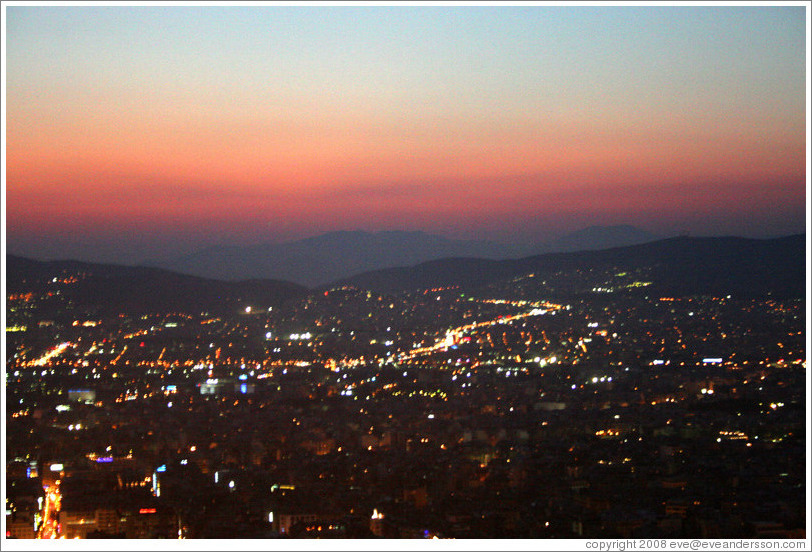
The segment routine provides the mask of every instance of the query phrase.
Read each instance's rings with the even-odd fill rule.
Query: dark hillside
[[[278,305],[288,299],[300,296],[307,292],[306,288],[292,283],[272,280],[253,280],[226,282],[179,274],[161,269],[87,263],[72,261],[58,261],[42,262],[10,255],[6,259],[7,293],[47,293],[54,285],[53,279],[72,281],[69,286],[60,285],[60,293],[62,301],[68,301],[85,310],[97,310],[101,312],[205,312],[220,313],[233,312],[246,306],[266,307]]]
[[[650,290],[660,293],[679,295],[734,293],[749,296],[799,297],[804,295],[805,279],[805,235],[794,235],[782,238],[763,240],[727,237],[719,238],[700,238],[678,237],[638,245],[594,251],[546,254],[516,260],[494,261],[479,259],[444,259],[407,267],[368,272],[339,282],[382,291],[393,291],[447,286],[476,287],[529,273],[548,274],[561,270],[589,270],[614,268],[621,271],[646,268],[652,279]]]

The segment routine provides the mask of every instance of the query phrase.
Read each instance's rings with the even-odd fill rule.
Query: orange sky
[[[55,234],[95,243],[136,235],[143,243],[189,245],[232,240],[243,243],[297,238],[335,229],[421,229],[458,237],[536,240],[591,224],[636,224],[652,231],[763,235],[803,231],[806,196],[803,8],[717,9],[449,9],[441,11],[369,9],[311,10],[80,8],[9,8],[7,56],[6,215],[9,250],[32,254]]]

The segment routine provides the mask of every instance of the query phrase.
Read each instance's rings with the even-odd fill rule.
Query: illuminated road
[[[49,487],[46,493],[43,514],[43,520],[37,538],[42,539],[53,539],[58,538],[58,516],[61,500],[58,487],[56,484]]]
[[[516,302],[501,300],[482,300],[483,302],[499,304],[503,303],[510,304],[517,306],[532,306],[533,308],[528,312],[510,316],[500,316],[495,319],[463,325],[448,331],[443,339],[438,341],[432,346],[413,349],[406,353],[402,353],[398,360],[410,360],[418,356],[446,350],[460,340],[465,333],[476,329],[511,322],[525,317],[541,315],[549,311],[558,310],[565,308],[563,306],[547,302],[533,303],[523,302],[525,301]]]
[[[32,366],[43,366],[47,364],[50,359],[61,354],[66,349],[73,345],[69,342],[64,342],[49,351],[42,357],[32,362]]]

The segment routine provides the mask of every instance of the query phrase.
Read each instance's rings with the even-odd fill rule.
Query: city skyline
[[[591,225],[632,224],[657,234],[775,236],[803,232],[806,224],[805,11],[801,5],[763,7],[409,6],[126,6],[10,6],[6,7],[6,234],[8,252],[43,258],[73,258],[106,262],[184,252],[215,243],[245,244],[293,240],[335,230],[422,230],[453,238],[516,242],[541,241]]]

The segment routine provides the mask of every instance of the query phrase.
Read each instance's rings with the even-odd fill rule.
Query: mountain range
[[[412,265],[371,271],[340,279],[319,289],[345,285],[383,292],[395,292],[449,286],[472,289],[496,283],[504,284],[531,273],[541,277],[558,275],[634,273],[646,276],[646,293],[677,296],[730,294],[755,297],[804,297],[806,292],[805,272],[806,235],[794,235],[781,238],[761,240],[731,237],[713,238],[678,237],[631,246],[598,250],[536,255],[518,259],[498,260],[468,257],[445,258]],[[177,273],[157,268],[94,264],[74,261],[38,261],[12,255],[6,255],[6,281],[8,294],[35,292],[52,303],[54,313],[63,310],[66,304],[88,312],[194,312],[235,313],[249,305],[259,308],[273,307],[304,296],[313,290],[291,282],[255,279],[224,281]]]
[[[151,260],[144,264],[183,273],[221,280],[240,280],[250,278],[289,280],[310,287],[322,285],[363,272],[402,266],[410,266],[433,260],[452,257],[471,257],[496,260],[516,258],[547,252],[601,249],[635,244],[655,240],[657,236],[628,225],[613,226],[593,226],[564,236],[552,242],[529,245],[504,244],[481,240],[455,240],[422,232],[388,231],[379,232],[349,231],[332,232],[300,240],[277,244],[271,243],[243,247],[235,246],[215,246],[206,248],[186,256]]]

